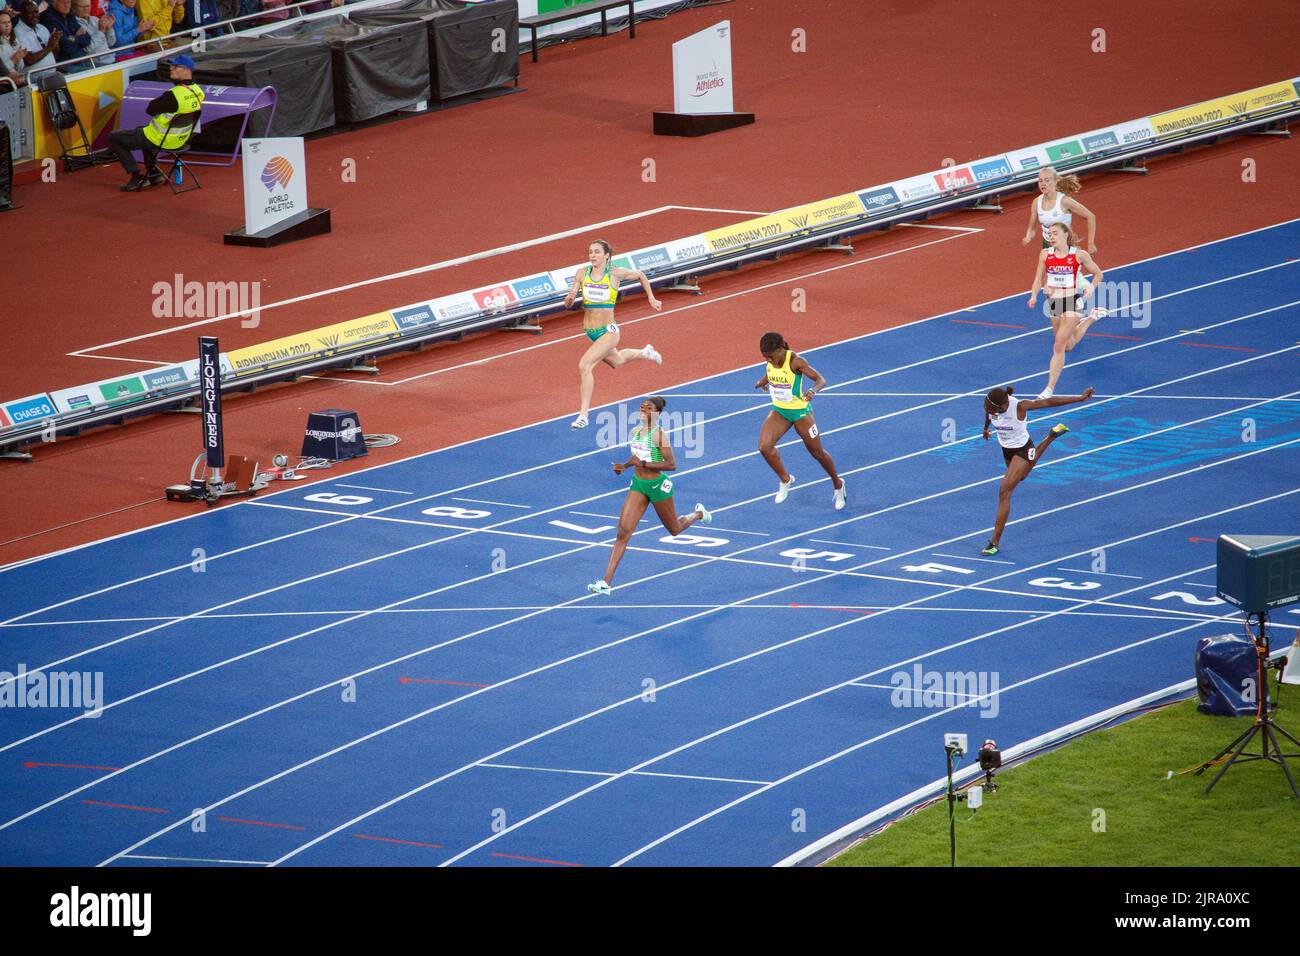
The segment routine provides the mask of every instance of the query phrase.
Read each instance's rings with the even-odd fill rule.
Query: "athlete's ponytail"
[[[1055,186],[1057,190],[1068,195],[1074,195],[1080,191],[1082,185],[1078,176],[1073,174],[1061,176],[1054,167],[1049,166],[1043,168],[1045,172],[1050,172],[1054,178]]]
[[[761,337],[759,347],[762,354],[766,355],[780,348],[788,351],[789,347],[780,332],[767,332]]]
[[[658,413],[662,413],[666,405],[666,400],[660,396],[650,396],[648,399],[655,407]]]

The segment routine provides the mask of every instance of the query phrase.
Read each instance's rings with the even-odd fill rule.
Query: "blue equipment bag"
[[[1195,658],[1195,665],[1200,712],[1216,716],[1253,716],[1258,711],[1259,690],[1259,669],[1255,642],[1240,634],[1225,634],[1201,639],[1198,643]]]

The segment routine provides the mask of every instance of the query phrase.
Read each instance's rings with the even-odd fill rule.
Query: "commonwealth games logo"
[[[288,160],[281,156],[274,156],[266,164],[260,176],[261,181],[268,190],[274,190],[278,184],[281,189],[287,186],[293,175],[294,171],[292,166]]]

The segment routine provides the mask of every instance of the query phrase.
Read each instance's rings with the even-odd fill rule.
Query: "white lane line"
[[[490,768],[523,771],[529,771],[606,777],[614,774],[595,771],[531,766],[495,763],[485,761],[477,764],[477,766]]]
[[[1056,570],[1066,571],[1085,575],[1092,574],[1103,576],[1110,576],[1130,579],[1135,580],[1142,580],[1141,576],[1123,574],[1108,572],[1097,571],[1089,569],[1072,569],[1059,566]]]
[[[482,762],[477,766],[490,768],[603,777],[614,777],[614,773],[585,770],[517,765],[486,762]],[[723,777],[664,772],[653,772],[645,771],[634,775],[643,776],[741,784],[760,786],[771,782],[764,781]]]
[[[1205,588],[1217,591],[1217,586],[1213,585],[1201,584],[1189,582],[1180,582],[1188,586],[1196,587]]]
[[[667,208],[688,211],[692,211],[727,214],[759,216],[769,215],[771,213],[748,210],[724,209],[705,207],[699,207],[679,205],[673,205]]]
[[[175,362],[165,362],[135,358],[114,356],[94,355],[78,355],[77,357],[101,360],[107,360],[150,365],[161,367],[175,365]]]
[[[986,563],[996,563],[1009,565],[1013,565],[1016,563],[999,559],[993,559],[981,557],[974,557],[967,555],[955,555],[937,552],[932,552],[935,556],[951,558],[959,560],[963,560],[980,561]]]
[[[934,690],[923,690],[919,688],[912,688],[906,691],[908,694],[919,693],[934,693],[946,698],[953,698],[971,700],[980,700],[983,696],[976,694],[968,694],[954,691]],[[893,691],[899,690],[899,686],[889,684],[885,685],[855,680],[848,682],[847,686],[852,686],[873,689],[879,689]]]
[[[482,504],[494,505],[519,509],[524,510],[532,510],[532,506],[519,504],[462,497],[453,497],[451,500]]]
[[[158,861],[169,861],[230,864],[235,864],[259,866],[271,866],[269,861],[232,860],[228,859],[182,857],[172,856],[162,856],[135,854],[126,854],[120,858],[125,859],[132,859]]]
[[[659,777],[729,783],[759,786],[770,784],[770,781],[764,781],[747,779],[676,773],[662,772],[638,771],[633,775],[642,776]]]
[[[512,244],[362,280],[257,306],[257,311],[262,312],[275,308],[307,301],[337,293],[385,282],[433,272],[497,256],[585,233],[598,229],[670,211],[675,206],[662,206],[656,208],[558,232]],[[84,354],[215,323],[250,314],[254,310],[250,308],[83,348],[66,354],[77,357],[93,357]]]
[[[338,483],[334,483],[334,487],[342,487],[351,489],[364,490],[386,493],[405,495],[414,495],[414,492],[351,484]]]
[[[983,301],[970,308],[959,308],[909,321],[884,329],[871,331],[814,347],[808,352],[817,352],[903,330],[973,310],[977,308],[1023,297],[1023,291],[1015,292]],[[560,421],[567,421],[571,412],[548,419],[520,425],[425,452],[420,452],[367,467],[355,473],[359,475],[422,458],[446,453],[471,444]],[[138,528],[75,545],[45,554],[0,565],[0,574],[28,564],[59,557],[94,546],[156,529],[165,525],[197,519],[206,513],[199,511],[143,528]],[[1290,219],[1111,267],[1112,273],[1292,225],[1300,221],[1300,216]],[[686,385],[705,382],[752,368],[751,364],[721,373],[713,373],[679,384]],[[988,344],[993,345],[1014,340],[1023,336],[1013,336]],[[183,565],[156,574],[167,573],[190,566]],[[876,376],[865,376],[846,384],[851,384]],[[937,357],[942,359],[968,350]],[[248,547],[259,547],[266,542],[258,542]],[[92,595],[83,595],[71,600],[78,600]],[[1105,399],[1124,396],[1098,396]],[[629,394],[624,400],[637,397]]]
[[[977,233],[985,231],[981,228],[954,226],[948,226],[929,224],[903,222],[894,224],[901,227],[912,228],[954,231],[970,233]]]
[[[770,537],[770,534],[764,533],[725,528],[710,525],[700,527],[707,527],[709,531],[716,532],[736,533],[754,536]]]

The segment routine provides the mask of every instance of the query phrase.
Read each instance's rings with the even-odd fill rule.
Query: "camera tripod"
[[[1294,796],[1300,800],[1300,791],[1286,761],[1290,758],[1300,758],[1300,753],[1284,754],[1278,740],[1279,735],[1300,749],[1300,740],[1275,723],[1270,716],[1268,677],[1270,651],[1267,630],[1267,613],[1258,612],[1259,632],[1254,640],[1256,645],[1259,704],[1254,723],[1212,758],[1195,771],[1198,776],[1230,754],[1203,792],[1207,795],[1234,763],[1264,760],[1276,763],[1281,767]],[[1244,752],[1258,734],[1262,751],[1257,754]],[[1249,613],[1245,623],[1249,632]]]

